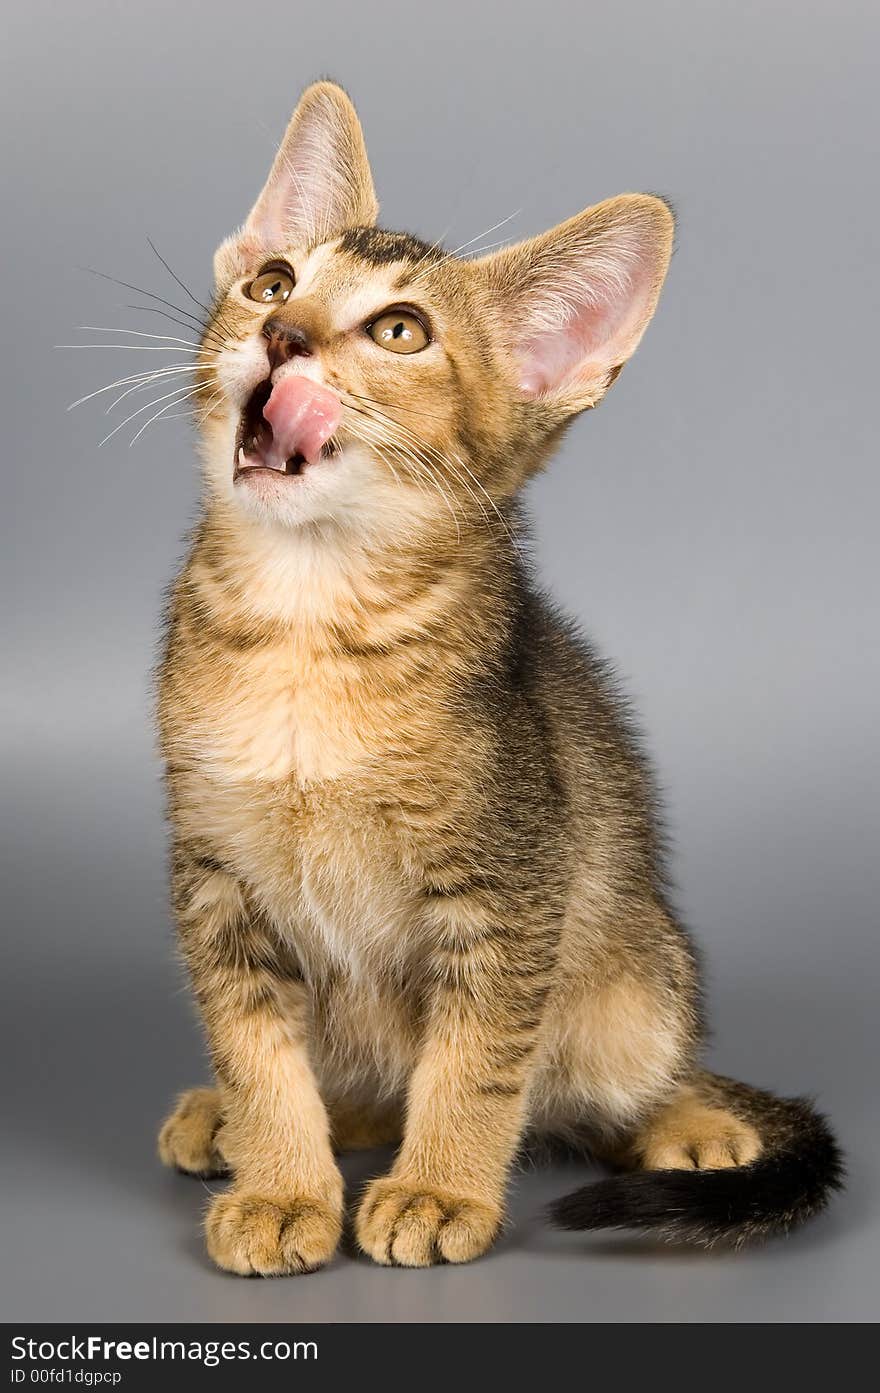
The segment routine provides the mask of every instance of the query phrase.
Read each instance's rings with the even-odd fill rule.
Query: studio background
[[[878,844],[877,446],[877,8],[870,0],[574,3],[304,4],[16,2],[5,8],[2,337],[5,876],[2,1002],[5,1071],[1,1314],[5,1320],[267,1320],[858,1321],[877,1317],[879,1133],[876,1079]],[[539,1221],[540,1206],[585,1177],[580,1163],[524,1174],[514,1184],[512,1226],[492,1254],[468,1269],[382,1270],[346,1252],[314,1277],[246,1283],[211,1269],[198,1230],[203,1186],[159,1169],[155,1131],[176,1090],[208,1078],[198,1028],[175,958],[166,897],[161,791],[150,726],[150,686],[162,601],[194,513],[198,479],[186,421],[157,422],[129,449],[136,422],[96,449],[110,425],[100,397],[67,415],[68,402],[153,360],[135,352],[55,350],[53,344],[98,341],[76,325],[114,325],[161,333],[163,320],[123,308],[133,296],[76,268],[88,265],[187,305],[146,244],[147,235],[200,299],[209,294],[211,252],[250,208],[301,87],[322,73],[342,81],[359,105],[386,224],[457,243],[530,235],[618,191],[647,189],[671,196],[679,215],[678,248],[655,322],[604,405],[575,424],[553,466],[530,490],[540,574],[616,665],[633,699],[665,792],[680,907],[706,952],[714,1068],[785,1093],[812,1092],[831,1115],[850,1156],[851,1185],[827,1216],[788,1241],[739,1257],[660,1249],[630,1239],[551,1234]],[[346,1164],[353,1185],[386,1159],[372,1154]]]

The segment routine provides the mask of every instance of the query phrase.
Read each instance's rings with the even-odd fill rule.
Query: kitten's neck
[[[444,633],[444,647],[453,642],[463,649],[494,648],[504,624],[518,561],[513,537],[482,525],[459,525],[457,530],[380,544],[334,524],[291,531],[274,529],[217,506],[208,510],[198,534],[189,566],[189,580],[198,592],[198,603],[226,630],[235,630],[242,636],[287,637],[305,649],[358,651],[401,644]]]

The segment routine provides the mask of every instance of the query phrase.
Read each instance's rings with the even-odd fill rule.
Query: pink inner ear
[[[582,286],[583,298],[579,298],[574,285],[568,292],[568,317],[563,302],[556,305],[558,320],[556,325],[542,325],[520,344],[518,355],[521,366],[519,384],[524,395],[532,398],[558,391],[573,377],[599,376],[622,363],[635,346],[632,341],[644,312],[652,280],[646,266],[636,264],[625,279],[597,289],[587,282]]]
[[[520,389],[527,396],[536,397],[558,388],[581,364],[585,364],[595,344],[601,342],[601,335],[597,334],[595,324],[596,311],[583,309],[555,330],[545,330],[523,344],[520,353],[521,368]]]

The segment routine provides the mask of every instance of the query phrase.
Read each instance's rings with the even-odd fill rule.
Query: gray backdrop
[[[1,92],[7,141],[2,230],[4,505],[6,880],[2,1021],[5,1045],[3,1300],[5,1319],[784,1321],[872,1319],[876,1314],[878,1126],[872,1021],[877,981],[878,830],[876,536],[877,7],[872,0],[690,0],[509,4],[199,3],[20,0],[5,10]],[[655,324],[603,408],[580,421],[532,495],[541,573],[616,663],[636,702],[667,796],[681,906],[706,948],[716,1067],[786,1092],[812,1091],[834,1118],[850,1154],[851,1187],[829,1215],[787,1243],[741,1257],[659,1250],[639,1242],[547,1234],[535,1216],[542,1202],[583,1179],[579,1164],[522,1175],[514,1189],[515,1224],[494,1253],[471,1268],[384,1272],[346,1253],[313,1278],[244,1283],[209,1268],[196,1228],[206,1197],[201,1184],[163,1173],[154,1158],[155,1127],[175,1090],[206,1077],[198,1031],[176,964],[165,898],[160,788],[150,729],[150,677],[162,598],[193,512],[197,485],[186,421],[158,422],[129,450],[125,431],[97,450],[108,425],[100,399],[66,415],[68,401],[153,359],[136,353],[56,351],[85,323],[161,332],[162,320],[121,308],[131,295],[76,269],[87,264],[187,304],[145,245],[148,233],[200,298],[208,292],[211,250],[248,210],[301,86],[327,72],[349,86],[363,117],[387,224],[462,243],[520,208],[506,231],[519,238],[621,190],[661,190],[679,209],[678,251]],[[353,1183],[387,1160],[372,1154],[348,1165]]]

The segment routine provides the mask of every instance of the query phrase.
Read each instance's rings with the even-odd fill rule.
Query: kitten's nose
[[[295,356],[310,356],[312,351],[309,337],[303,328],[276,317],[271,317],[264,324],[262,333],[267,342],[267,354],[272,371]]]

